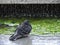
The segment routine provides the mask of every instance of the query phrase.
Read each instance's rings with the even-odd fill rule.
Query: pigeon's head
[[[29,23],[29,20],[26,20],[22,23],[27,24]]]

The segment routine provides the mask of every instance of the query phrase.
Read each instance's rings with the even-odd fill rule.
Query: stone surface
[[[0,3],[8,3],[12,4],[13,3],[17,3],[21,4],[21,3],[25,4],[29,3],[27,4],[32,3],[60,3],[60,0],[0,0]]]
[[[28,36],[30,37],[20,39],[15,41],[9,41],[9,39],[10,35],[0,35],[0,45],[60,45],[60,36],[43,36],[33,35]]]

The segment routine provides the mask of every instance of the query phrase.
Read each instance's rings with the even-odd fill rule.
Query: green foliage
[[[54,34],[52,35],[59,33],[60,31],[60,19],[42,19],[36,18],[38,19],[30,18],[22,18],[18,19],[14,18],[9,19],[8,17],[8,19],[6,18],[4,19],[0,18],[0,23],[3,24],[13,25],[14,26],[6,27],[7,26],[3,27],[5,26],[0,26],[0,34],[12,34],[16,28],[17,25],[26,19],[30,20],[31,26],[32,24],[32,29],[31,34],[37,34],[41,35],[48,34]]]

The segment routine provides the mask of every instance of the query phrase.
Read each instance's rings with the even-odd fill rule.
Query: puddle
[[[46,36],[40,36],[30,35],[29,37],[20,39],[15,41],[9,41],[9,39],[10,35],[0,35],[0,45],[60,45],[60,37],[56,37]]]

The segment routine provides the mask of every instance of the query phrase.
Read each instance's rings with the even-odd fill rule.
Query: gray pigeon
[[[25,20],[20,26],[20,23],[15,31],[15,32],[9,39],[9,40],[14,41],[18,39],[23,38],[28,36],[32,29],[32,27],[28,20]]]

